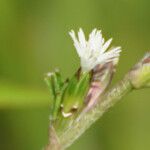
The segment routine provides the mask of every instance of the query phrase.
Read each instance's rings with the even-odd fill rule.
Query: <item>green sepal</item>
[[[60,108],[62,107],[60,107],[62,100],[62,99],[64,92],[66,89],[68,83],[66,82],[65,82],[61,90],[57,95],[54,105],[52,112],[52,120],[56,120],[58,116],[59,111],[60,113]]]
[[[83,75],[82,73],[78,79],[75,75],[72,79],[71,79],[65,92],[62,103],[63,109],[64,112],[67,113],[72,112],[73,114],[75,110],[78,111],[81,107],[82,109],[82,105],[84,101],[84,97],[86,96],[87,91],[89,87],[90,78],[90,74],[88,73],[84,73]]]
[[[85,93],[86,93],[90,83],[90,74],[88,73],[83,73],[85,74],[81,75],[80,79],[77,85],[75,92],[75,97],[80,97],[81,98],[85,97]]]
[[[85,74],[80,74],[80,77],[78,78],[75,76],[72,78],[68,84],[68,86],[63,97],[63,99],[61,105],[61,111],[59,112],[58,119],[54,124],[54,125],[57,129],[58,132],[61,132],[63,128],[63,130],[69,128],[67,127],[71,127],[73,121],[78,115],[78,113],[80,113],[83,107],[84,100],[86,96],[87,92],[89,88],[91,75],[90,73],[83,73]],[[67,117],[63,116],[63,113],[71,113],[71,115]],[[69,94],[68,92],[69,90]]]
[[[53,84],[54,78],[53,80],[54,76],[53,78],[54,74],[55,73],[50,73],[46,74],[46,75],[44,79],[48,87],[50,94],[50,98],[52,102],[55,98],[55,91],[54,82]]]
[[[70,96],[71,98],[74,93],[78,82],[78,80],[76,76],[73,76],[71,80],[70,78],[70,81],[69,81],[64,94],[63,99],[63,103],[66,102],[68,103],[68,98],[69,100]]]
[[[50,115],[50,120],[55,120],[57,115],[57,112],[60,107],[61,100],[62,94],[65,88],[67,83],[62,80],[59,70],[54,71],[56,72],[49,73],[46,75],[45,80],[45,81],[48,86],[50,93],[51,102],[50,105],[51,109],[50,107],[51,112]]]
[[[54,71],[56,72],[51,72],[46,74],[45,79],[45,81],[48,87],[50,92],[50,96],[54,99],[56,98],[57,94],[58,93],[59,93],[63,85],[63,83],[59,70]]]

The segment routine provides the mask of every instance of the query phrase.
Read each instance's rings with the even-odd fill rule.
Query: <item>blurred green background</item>
[[[123,50],[120,61],[114,81],[119,80],[128,70],[150,47],[150,0],[0,0],[0,150],[41,150],[47,141],[47,137],[49,109],[49,93],[43,79],[45,73],[52,70],[57,67],[61,70],[64,78],[72,75],[79,66],[79,59],[76,53],[68,33],[72,29],[78,30],[79,26],[85,30],[86,36],[95,27],[102,29],[106,39],[114,37],[113,45],[122,45]],[[132,93],[127,96],[118,104],[108,112],[81,137],[69,150],[78,150],[82,149],[91,150],[150,150],[150,89],[144,89]]]

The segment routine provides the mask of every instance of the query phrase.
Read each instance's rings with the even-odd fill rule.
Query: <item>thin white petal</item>
[[[69,34],[71,37],[74,43],[75,49],[76,47],[77,52],[80,57],[83,55],[83,49],[81,49],[79,42],[76,37],[75,34],[75,33],[72,29],[70,33],[69,31]]]
[[[100,49],[101,49],[103,41],[104,43],[104,38],[103,40],[102,35],[100,29],[98,32],[97,29],[94,29],[89,36],[88,44],[89,48],[95,52],[99,50]]]
[[[122,47],[117,47],[109,51],[104,53],[105,54],[101,54],[98,58],[98,61],[99,63],[112,61],[114,59],[118,58],[120,56],[121,48]]]
[[[82,47],[85,48],[86,46],[86,42],[84,33],[82,29],[80,27],[78,34],[79,41]]]
[[[107,50],[110,45],[112,41],[112,38],[110,39],[106,42],[105,43],[100,51],[101,54],[105,52]]]
[[[97,30],[95,27],[90,34],[89,37],[89,38],[93,38],[94,37]]]

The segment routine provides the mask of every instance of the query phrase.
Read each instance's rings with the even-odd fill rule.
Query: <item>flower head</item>
[[[80,58],[82,71],[85,72],[87,72],[93,69],[96,65],[105,63],[113,61],[114,63],[118,62],[118,59],[121,51],[121,47],[116,47],[109,49],[109,47],[112,41],[112,39],[109,39],[109,40],[105,42],[104,37],[103,39],[102,35],[101,31],[100,31],[96,29],[92,29],[94,30],[90,33],[88,41],[85,38],[85,36],[83,31],[80,27],[78,34],[78,39],[77,39],[74,31],[72,29],[69,33],[72,39],[73,39],[74,45]]]

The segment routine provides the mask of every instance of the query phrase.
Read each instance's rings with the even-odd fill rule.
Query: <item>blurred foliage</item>
[[[78,30],[79,26],[83,28],[87,34],[95,27],[102,29],[105,37],[109,38],[114,37],[113,44],[122,46],[123,50],[117,72],[115,77],[115,81],[119,80],[123,75],[150,47],[150,28],[149,30],[150,22],[150,0],[144,0],[75,0],[77,1],[67,0],[62,1],[58,0],[1,0],[0,3],[0,149],[5,150],[40,150],[47,141],[48,118],[49,112],[49,94],[47,89],[43,80],[44,73],[52,70],[58,66],[61,70],[64,77],[71,76],[78,67],[79,61],[71,40],[67,32],[72,29]],[[92,150],[126,150],[130,149],[135,150],[150,150],[150,145],[149,141],[150,137],[150,122],[149,118],[150,112],[149,105],[150,93],[148,88],[144,90],[136,91],[124,98],[123,101],[113,108],[72,146],[69,150],[83,149]]]

